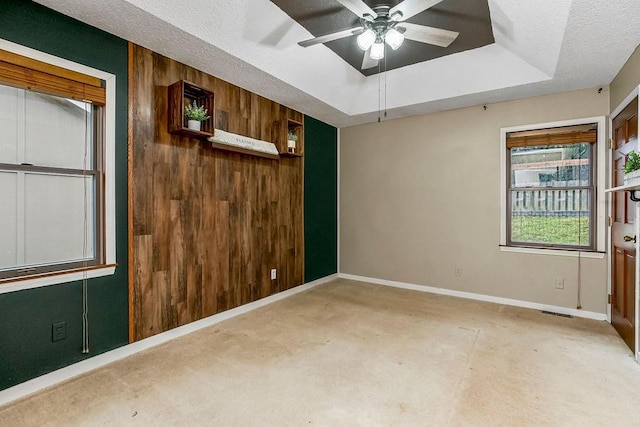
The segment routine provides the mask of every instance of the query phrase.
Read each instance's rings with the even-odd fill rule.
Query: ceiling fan
[[[394,50],[398,49],[402,44],[405,38],[416,41],[447,48],[458,36],[458,32],[410,23],[406,20],[438,4],[444,0],[405,0],[393,7],[383,4],[378,5],[371,8],[361,0],[336,0],[342,5],[360,17],[360,25],[356,27],[298,42],[300,46],[305,47],[328,42],[351,36],[357,35],[357,44],[365,52],[361,68],[368,69],[378,65],[380,59],[384,59],[385,49],[385,43]]]

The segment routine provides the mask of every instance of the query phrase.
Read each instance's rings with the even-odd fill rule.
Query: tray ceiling
[[[46,6],[206,72],[339,127],[375,122],[378,116],[378,75],[366,76],[327,46],[301,47],[296,44],[315,35],[269,0],[237,0],[230,2],[191,0],[188,6],[172,0],[35,0]],[[383,74],[387,89],[387,107],[389,119],[560,92],[608,85],[640,42],[640,2],[636,0],[534,0],[530,1],[488,0],[494,43],[393,69]],[[298,2],[323,4],[334,11],[329,16],[341,16],[335,0],[321,0],[316,2]],[[306,23],[323,18],[324,14],[313,9],[299,19]],[[445,0],[441,6],[461,4],[468,0]],[[462,29],[461,34],[470,34],[471,29]]]
[[[447,48],[435,46],[406,39],[401,47],[397,50],[386,49],[386,61],[380,61],[380,69],[390,70],[448,55],[492,44],[494,40],[488,4],[487,0],[444,0],[439,4],[407,20],[409,22],[459,32],[458,38]],[[294,20],[316,37],[342,30],[356,27],[360,25],[359,17],[334,0],[303,1],[295,0],[270,0]],[[356,46],[356,36],[352,36],[324,44],[359,72],[367,76],[380,72],[378,67],[362,70],[363,51]],[[399,1],[364,0],[366,4],[372,8],[378,5],[395,6]],[[312,46],[306,49],[317,49],[321,46]]]

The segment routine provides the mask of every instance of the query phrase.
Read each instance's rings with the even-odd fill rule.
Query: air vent
[[[573,316],[568,314],[564,314],[552,312],[550,311],[542,310],[541,312],[544,314],[552,315],[562,317],[569,318],[573,318]]]

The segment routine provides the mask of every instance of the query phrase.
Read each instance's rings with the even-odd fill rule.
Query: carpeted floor
[[[536,311],[341,280],[337,280],[135,355],[0,409],[0,426],[138,425],[143,426],[181,425],[188,426],[355,426],[542,426],[577,425],[627,426],[640,425],[640,367],[609,323],[548,315]]]

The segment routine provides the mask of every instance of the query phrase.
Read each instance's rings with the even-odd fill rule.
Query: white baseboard
[[[606,321],[607,317],[606,313],[599,313],[564,307],[543,304],[519,300],[505,298],[467,292],[401,282],[387,280],[360,276],[349,274],[339,273],[338,277],[344,279],[365,282],[393,287],[456,297],[500,304],[539,310],[549,311],[554,313],[570,315],[583,318]]]
[[[115,349],[84,360],[33,379],[4,390],[0,392],[0,406],[16,400],[46,388],[114,362],[142,351],[209,326],[283,299],[336,279],[339,275],[333,274],[256,301],[188,324]]]

